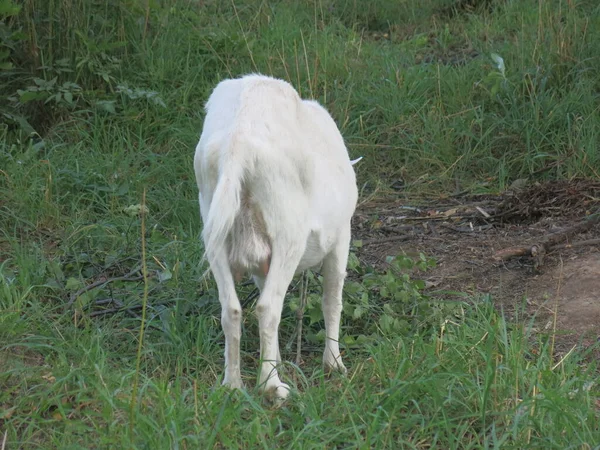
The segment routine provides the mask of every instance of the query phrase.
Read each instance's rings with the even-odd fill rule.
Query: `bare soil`
[[[353,225],[355,239],[363,241],[358,253],[360,259],[376,266],[385,265],[385,256],[401,254],[416,256],[422,253],[437,260],[437,267],[418,275],[426,281],[428,293],[443,300],[466,294],[489,294],[497,306],[510,316],[522,310],[533,318],[537,332],[552,332],[556,312],[557,350],[564,353],[576,345],[587,347],[597,342],[600,336],[600,230],[598,223],[584,231],[561,240],[562,248],[548,251],[538,268],[532,257],[525,256],[499,260],[494,254],[500,250],[543,242],[550,234],[558,233],[600,212],[600,182],[577,180],[568,182],[555,182],[514,189],[501,195],[455,196],[435,201],[411,200],[397,195],[360,204]]]

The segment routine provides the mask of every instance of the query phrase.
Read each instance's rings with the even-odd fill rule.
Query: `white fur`
[[[241,78],[222,81],[214,90],[206,105],[207,112],[201,137],[196,149],[194,165],[197,180],[206,254],[217,284],[222,311],[222,325],[225,336],[225,374],[223,384],[236,388],[242,387],[240,368],[241,306],[234,288],[234,279],[246,272],[251,273],[261,292],[256,308],[259,322],[261,361],[259,387],[281,399],[288,395],[289,387],[280,380],[276,368],[279,358],[278,328],[286,291],[295,274],[322,264],[323,282],[323,308],[327,337],[324,355],[324,366],[345,372],[338,345],[343,286],[350,243],[350,221],[355,209],[358,195],[354,170],[342,137],[329,113],[315,101],[302,100],[289,83],[261,75],[248,75]]]

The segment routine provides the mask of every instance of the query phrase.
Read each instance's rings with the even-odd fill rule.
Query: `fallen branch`
[[[105,316],[106,315],[124,312],[135,318],[138,318],[142,317],[135,312],[143,308],[143,304],[124,305],[123,303],[115,299],[105,299],[100,303],[96,302],[96,304],[106,304],[110,300],[110,303],[114,303],[117,307],[99,310],[89,313],[89,317]],[[161,306],[170,306],[175,302],[172,300],[167,301],[161,302],[151,305],[154,308]]]
[[[95,288],[99,287],[103,287],[110,283],[118,281],[138,281],[143,279],[143,275],[133,277],[133,275],[141,270],[141,265],[138,265],[126,275],[122,276],[105,279],[101,279],[83,287],[71,295],[66,307],[70,307],[75,301],[78,297],[87,292]]]
[[[89,317],[101,316],[115,313],[124,312],[135,318],[141,318],[135,311],[137,309],[142,309],[142,304],[138,305],[124,306],[120,301],[110,298],[112,299],[104,299],[106,300],[110,300],[110,303],[117,305],[115,308],[106,309],[90,312]],[[107,302],[103,301],[102,303],[96,302],[96,304],[103,304]]]
[[[579,241],[567,244],[558,244],[552,247],[553,250],[564,249],[579,247],[586,246],[600,245],[600,239],[591,239],[589,240]]]
[[[495,253],[493,257],[497,261],[507,260],[514,257],[528,256],[534,258],[534,269],[537,269],[543,265],[543,260],[546,254],[552,250],[561,249],[591,245],[596,245],[600,243],[600,239],[595,239],[566,244],[559,244],[560,242],[568,239],[575,235],[588,230],[600,222],[600,212],[592,215],[573,226],[558,232],[552,233],[539,242],[529,246],[512,247],[500,250]]]
[[[390,242],[403,241],[408,240],[412,237],[409,235],[402,235],[398,236],[395,236],[383,238],[376,238],[364,240],[362,242],[362,246],[373,244],[376,244]]]

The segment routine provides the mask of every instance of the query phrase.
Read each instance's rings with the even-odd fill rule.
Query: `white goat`
[[[345,372],[338,345],[343,286],[350,243],[350,221],[355,209],[358,195],[355,174],[340,132],[328,112],[315,101],[302,100],[292,86],[286,82],[262,75],[248,75],[238,79],[224,80],[216,86],[206,105],[207,112],[201,137],[195,151],[194,166],[198,186],[206,255],[217,284],[222,312],[221,320],[225,338],[225,374],[223,384],[236,388],[242,388],[240,368],[241,307],[233,284],[249,271],[260,290],[256,311],[259,322],[261,367],[258,388],[280,399],[287,397],[290,388],[280,380],[275,365],[280,362],[278,331],[286,291],[295,274],[322,264],[323,284],[323,310],[327,337],[324,354],[325,368]]]

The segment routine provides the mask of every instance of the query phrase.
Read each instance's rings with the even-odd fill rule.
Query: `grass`
[[[215,373],[220,373],[220,347],[214,321],[201,316],[190,317],[174,341],[159,331],[148,331],[143,349],[137,403],[129,420],[135,372],[136,332],[125,327],[121,317],[79,328],[62,319],[32,312],[15,320],[13,327],[36,331],[15,336],[3,348],[3,414],[9,447],[96,448],[212,448],[216,445],[228,448],[422,448],[480,448],[484,447],[577,448],[595,445],[598,435],[595,376],[597,365],[583,362],[584,355],[573,353],[561,362],[551,360],[546,342],[527,343],[533,338],[524,325],[511,325],[498,315],[489,302],[483,301],[435,332],[402,336],[382,336],[377,344],[346,352],[352,369],[348,378],[325,379],[314,359],[299,374],[298,391],[280,410],[265,406],[252,386],[246,392],[229,392],[215,386]],[[252,385],[255,366],[246,368],[247,383]],[[288,367],[288,376],[299,369]],[[255,350],[246,354],[254,360]]]
[[[559,360],[552,351],[552,335],[534,334],[528,318],[508,321],[487,297],[445,304],[429,300],[405,272],[413,263],[400,258],[383,274],[352,258],[352,279],[346,287],[343,340],[349,376],[326,379],[320,368],[322,327],[315,279],[305,322],[304,365],[286,367],[286,376],[299,393],[280,409],[267,405],[255,391],[258,342],[254,316],[246,314],[243,347],[245,392],[230,393],[221,388],[223,343],[215,287],[205,278],[192,156],[202,123],[202,103],[219,79],[255,70],[289,79],[303,94],[323,101],[339,124],[353,157],[364,156],[357,170],[364,196],[403,178],[409,192],[442,194],[455,189],[500,190],[517,178],[544,179],[598,176],[598,40],[600,9],[592,2],[488,2],[473,9],[448,10],[449,0],[416,2],[319,0],[304,2],[150,2],[29,0],[1,24],[0,59],[0,265],[0,448],[497,448],[592,448],[599,443],[597,365],[585,351],[575,350]],[[292,360],[295,296],[293,291],[282,324],[283,359]],[[148,268],[149,280],[116,280],[84,292],[86,284],[125,275],[144,261]],[[130,312],[104,314],[114,299]],[[147,297],[145,331],[140,335],[140,306]],[[493,52],[504,58],[504,73],[490,56]],[[252,289],[241,287],[242,298]]]

